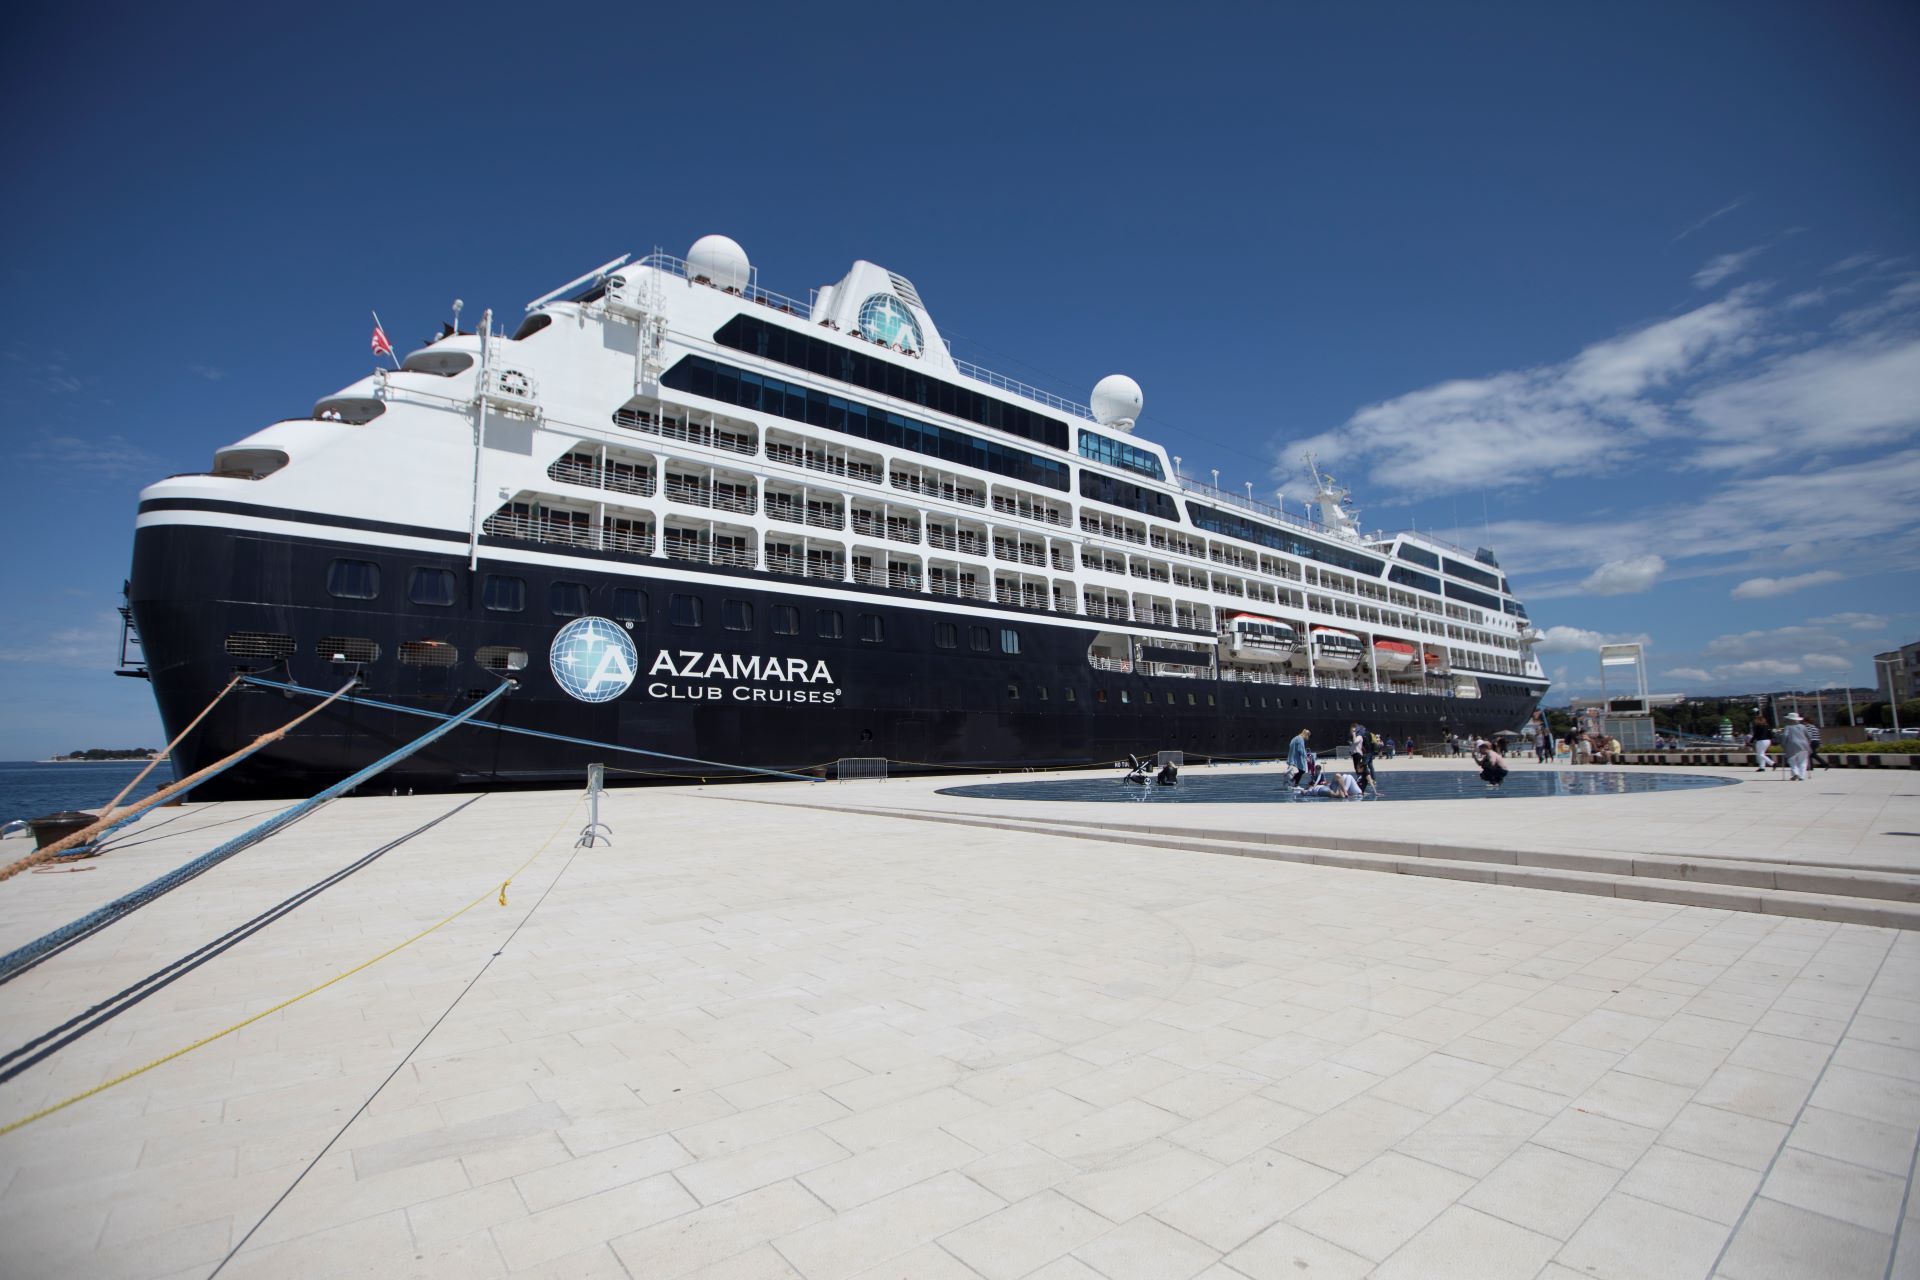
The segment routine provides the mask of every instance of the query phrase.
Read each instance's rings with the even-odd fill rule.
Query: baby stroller
[[[1137,755],[1129,753],[1126,762],[1127,771],[1120,781],[1124,784],[1145,786],[1154,780],[1153,766],[1148,762],[1143,760]]]

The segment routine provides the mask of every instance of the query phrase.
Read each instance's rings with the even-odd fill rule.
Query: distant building
[[[1920,688],[1920,640],[1896,650],[1875,655],[1877,691],[1884,695],[1887,691],[1889,677],[1892,683],[1892,696],[1895,701],[1903,702],[1914,698],[1916,688]]]

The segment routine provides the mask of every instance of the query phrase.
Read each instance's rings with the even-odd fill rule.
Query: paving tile
[[[673,1137],[664,1135],[627,1144],[521,1175],[513,1180],[530,1211],[535,1212],[687,1165],[693,1159]]]
[[[1614,1169],[1549,1148],[1526,1145],[1463,1195],[1461,1203],[1539,1233],[1563,1240],[1568,1239],[1613,1189],[1621,1175]]]
[[[1800,1116],[1787,1139],[1787,1147],[1863,1165],[1881,1172],[1904,1177],[1910,1168],[1916,1135],[1911,1129],[1809,1106]]]
[[[710,1205],[846,1159],[848,1151],[819,1130],[810,1130],[788,1135],[678,1169],[677,1179],[702,1205]]]
[[[1603,1077],[1573,1102],[1574,1108],[1643,1127],[1659,1129],[1670,1123],[1680,1110],[1692,1097],[1694,1090],[1686,1086],[1667,1083],[1614,1070]]]
[[[1381,1156],[1288,1216],[1285,1222],[1377,1262],[1383,1260],[1461,1195],[1473,1183],[1462,1175],[1391,1152]]]
[[[1277,1223],[1226,1256],[1224,1267],[1205,1271],[1198,1280],[1218,1280],[1216,1270],[1223,1276],[1244,1276],[1256,1280],[1296,1280],[1307,1275],[1319,1280],[1360,1280],[1373,1270],[1373,1260],[1343,1249],[1326,1240],[1285,1223]]]
[[[1547,1123],[1548,1116],[1477,1097],[1469,1097],[1438,1115],[1395,1145],[1395,1149],[1415,1158],[1478,1178],[1489,1173]]]
[[[1151,1209],[1220,1171],[1220,1164],[1166,1141],[1153,1141],[1057,1184],[1058,1192],[1115,1222],[1123,1222]]]
[[[654,1280],[673,1280],[748,1253],[781,1266],[788,1265],[766,1243],[832,1217],[832,1211],[794,1182],[780,1182],[634,1230],[617,1228],[609,1241],[614,1253],[631,1274]]]
[[[980,1185],[1009,1202],[1020,1200],[1074,1176],[1080,1171],[1078,1167],[1051,1155],[1030,1144],[1018,1144],[997,1151],[961,1166],[960,1171]]]
[[[1371,1273],[1378,1280],[1531,1280],[1561,1246],[1561,1241],[1457,1204],[1449,1207]]]
[[[1352,1173],[1421,1127],[1429,1118],[1426,1113],[1377,1098],[1370,1093],[1343,1104],[1285,1134],[1272,1144],[1274,1149],[1343,1174]]]
[[[1789,1125],[1807,1099],[1810,1086],[1809,1080],[1741,1066],[1724,1065],[1698,1090],[1693,1100],[1700,1104]]]
[[[1339,1177],[1328,1170],[1272,1151],[1262,1150],[1159,1204],[1152,1212],[1154,1217],[1219,1250],[1233,1249],[1286,1214],[1334,1185]]]
[[[1534,1143],[1620,1170],[1631,1167],[1654,1142],[1660,1131],[1570,1107],[1553,1118],[1531,1138]]]
[[[568,1202],[494,1227],[493,1236],[510,1269],[522,1270],[609,1240],[621,1234],[695,1209],[698,1203],[668,1174],[662,1174]]]
[[[1707,1274],[1727,1235],[1727,1227],[1615,1191],[1604,1199],[1556,1256],[1555,1261],[1594,1280],[1695,1280]]]
[[[1053,1260],[1070,1253],[1110,1230],[1114,1225],[1111,1221],[1049,1189],[1007,1207],[978,1216],[973,1222],[940,1236],[939,1244],[988,1280],[1014,1280]]]
[[[1087,1263],[1108,1280],[1189,1280],[1219,1260],[1219,1252],[1149,1217],[1135,1217],[1076,1250],[1074,1256]]]
[[[1803,1280],[1817,1275],[1822,1280],[1884,1280],[1892,1244],[1890,1237],[1763,1197],[1755,1202],[1728,1248],[1716,1275],[1727,1280]]]
[[[1788,1125],[1702,1105],[1696,1102],[1688,1104],[1660,1134],[1657,1143],[1726,1161],[1748,1169],[1761,1170],[1769,1166],[1789,1131]]]
[[[1811,1105],[1896,1126],[1920,1127],[1920,1080],[1901,1080],[1880,1074],[1834,1065],[1828,1069],[1813,1092]]]
[[[1892,1236],[1900,1217],[1906,1188],[1906,1179],[1788,1146],[1781,1154],[1762,1187],[1762,1194],[1769,1199]]]
[[[1618,1183],[1621,1191],[1629,1195],[1729,1226],[1737,1222],[1760,1183],[1759,1172],[1674,1148],[1657,1145],[1645,1153]]]
[[[1309,1117],[1306,1112],[1261,1094],[1243,1098],[1194,1121],[1173,1128],[1164,1134],[1168,1140],[1222,1164],[1231,1163],[1275,1141],[1304,1123]]]
[[[853,1280],[979,1280],[979,1274],[936,1244],[926,1244],[857,1274]],[[742,1280],[747,1280],[747,1274],[742,1272]]]

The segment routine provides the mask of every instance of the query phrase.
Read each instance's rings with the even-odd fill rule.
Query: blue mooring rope
[[[351,776],[259,824],[192,861],[0,958],[0,983],[5,983],[55,952],[108,925],[196,877],[310,812],[313,808],[357,786],[428,745],[479,714],[514,688],[513,682],[505,681],[458,715],[441,717],[444,722]]]
[[[678,763],[706,766],[808,782],[820,782],[820,778],[776,769],[701,759],[486,721],[474,727],[535,737],[618,752],[647,756]],[[338,700],[433,719],[445,719],[445,714],[370,698],[342,695]],[[250,675],[243,678],[246,682],[265,687],[317,696],[326,696],[325,691]]]

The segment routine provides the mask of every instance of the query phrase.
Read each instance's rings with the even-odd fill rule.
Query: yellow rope
[[[0,1138],[212,1043],[322,991],[368,968],[445,926],[495,894],[492,888],[427,928],[369,959],[271,1007],[91,1088],[0,1127]],[[506,886],[550,848],[574,813],[570,807],[561,822],[536,852],[502,882],[498,891],[499,905],[507,906]]]

